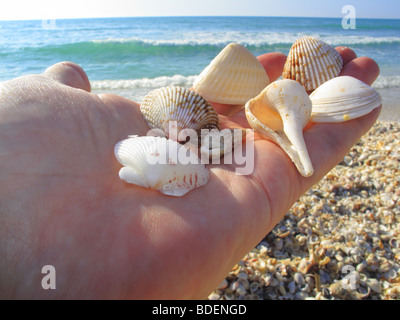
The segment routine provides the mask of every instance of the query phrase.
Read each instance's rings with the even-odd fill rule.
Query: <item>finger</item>
[[[258,56],[257,58],[263,66],[269,76],[270,82],[272,82],[279,78],[282,74],[284,65],[286,61],[287,57],[286,55],[282,53],[275,52],[273,53],[269,53]]]
[[[274,81],[282,75],[283,67],[286,60],[286,56],[282,53],[274,52],[272,53],[268,53],[258,56],[257,58],[264,68],[268,75],[270,82]],[[236,114],[242,109],[243,105],[227,105],[216,103],[212,103],[213,107],[216,111],[218,113],[222,115],[230,117]]]
[[[46,69],[43,75],[56,81],[66,85],[72,87],[84,90],[90,93],[91,89],[90,82],[84,70],[78,65],[72,62],[66,62],[61,62],[53,65]]]
[[[366,57],[361,57],[352,60],[346,64],[344,66],[340,75],[345,77],[345,75],[354,77],[364,82],[369,85],[373,83],[379,75],[380,71],[378,64],[370,58]]]
[[[347,47],[341,46],[335,48],[339,53],[341,56],[343,61],[343,65],[345,65],[352,60],[356,59],[357,57],[356,53],[351,49]]]
[[[113,132],[116,138],[113,140],[117,141],[127,137],[129,135],[134,135],[145,136],[150,129],[140,112],[140,105],[133,101],[129,100],[117,95],[111,94],[99,94],[98,96],[107,107],[111,110],[111,114],[113,117],[112,126],[113,124]]]
[[[211,102],[210,102],[216,112],[221,115],[228,117],[230,117],[232,116],[242,109],[243,106],[241,105],[229,105]]]

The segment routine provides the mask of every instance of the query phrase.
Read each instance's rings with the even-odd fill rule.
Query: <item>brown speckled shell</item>
[[[178,132],[184,129],[192,129],[199,133],[200,136],[201,129],[219,129],[219,124],[218,115],[210,104],[197,93],[191,90],[181,87],[170,86],[161,88],[154,90],[145,96],[140,107],[141,112],[148,125],[153,129],[162,129],[168,135],[169,121],[177,121]]]
[[[282,75],[283,79],[290,79],[295,80],[304,86],[308,92],[311,92],[323,83],[339,75],[343,66],[343,61],[340,55],[333,47],[322,41],[311,36],[307,36],[299,39],[295,42],[291,48],[286,61]]]

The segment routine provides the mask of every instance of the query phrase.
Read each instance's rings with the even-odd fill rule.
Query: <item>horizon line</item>
[[[48,17],[46,18],[42,18],[6,19],[0,19],[0,22],[15,21],[30,21],[53,20],[72,20],[95,19],[111,19],[148,18],[182,18],[199,17],[203,18],[210,17],[233,18],[288,18],[300,18],[323,19],[341,19],[344,17],[320,16],[275,16],[253,15],[171,15],[161,16],[163,15],[155,16],[147,16],[144,15],[140,16],[113,16],[91,17],[83,17],[65,18],[67,17],[55,18]],[[400,18],[388,18],[366,17],[357,17],[357,19],[366,20],[400,20]]]

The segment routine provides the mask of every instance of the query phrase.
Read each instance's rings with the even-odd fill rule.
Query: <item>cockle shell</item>
[[[291,48],[286,61],[282,75],[283,79],[289,79],[296,80],[305,87],[308,92],[312,91],[325,82],[339,75],[343,66],[343,61],[339,53],[331,46],[320,40],[310,36],[305,36],[296,41]]]
[[[310,96],[312,107],[311,121],[316,122],[342,122],[362,116],[370,112],[381,105],[382,101],[381,97],[377,91],[360,80],[349,76],[342,76],[332,79],[318,87]]]
[[[254,55],[247,49],[243,46],[237,43],[230,43],[220,52],[200,74],[194,82],[193,86],[194,90],[204,97],[208,101],[224,104],[235,105],[244,105],[247,101],[260,93],[262,89],[270,83],[269,78],[264,68]]]
[[[247,119],[251,127],[260,135],[264,138],[273,140],[285,151],[294,163],[302,175],[306,177],[312,175],[314,171],[303,136],[303,129],[309,120],[311,112],[311,102],[303,86],[294,80],[286,79],[273,82],[268,86],[256,97],[247,102],[245,106],[245,111]]]
[[[193,189],[206,184],[209,178],[209,172],[200,161],[196,154],[177,142],[163,137],[145,136],[141,137],[135,136],[131,136],[127,139],[123,140],[116,144],[114,151],[116,157],[119,163],[123,165],[119,172],[119,176],[123,181],[137,185],[146,188],[157,190],[163,194],[173,196],[182,196]]]
[[[200,137],[201,129],[219,129],[219,122],[217,113],[209,103],[197,93],[191,90],[181,87],[170,86],[157,89],[150,92],[143,99],[140,108],[141,113],[148,124],[152,129],[161,129],[166,133],[167,137],[173,140],[179,140],[178,136],[182,129],[194,129]],[[176,130],[176,132],[170,132],[170,128]]]

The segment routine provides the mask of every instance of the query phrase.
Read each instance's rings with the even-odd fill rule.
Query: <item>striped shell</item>
[[[160,137],[146,136],[142,137],[134,136],[130,137],[117,143],[114,149],[114,153],[119,163],[123,165],[119,172],[119,176],[123,181],[137,185],[141,187],[157,190],[163,194],[173,196],[183,196],[188,192],[207,183],[209,176],[209,172],[200,161],[196,154],[175,141]]]
[[[296,80],[306,88],[306,91],[311,92],[323,83],[339,75],[343,66],[343,61],[339,53],[331,46],[320,40],[310,36],[306,36],[299,39],[295,42],[291,48],[286,61],[282,75],[283,79],[289,79]]]
[[[309,96],[312,102],[312,108],[311,121],[316,122],[342,122],[363,116],[381,105],[382,101],[381,97],[377,91],[360,80],[349,76],[342,76],[330,80],[319,87]]]
[[[181,87],[170,86],[157,89],[152,91],[143,98],[140,109],[143,116],[149,126],[153,129],[160,129],[164,131],[168,137],[176,141],[179,137],[170,136],[170,125],[175,126],[175,120],[177,127],[177,133],[184,129],[194,129],[200,137],[201,129],[219,129],[219,123],[218,116],[212,106],[197,93],[191,90]]]
[[[237,105],[243,105],[250,99],[257,95],[270,83],[268,75],[262,65],[252,53],[242,45],[235,43],[230,43],[220,52],[200,74],[194,82],[193,86],[194,90],[204,97],[206,100],[222,104]]]

